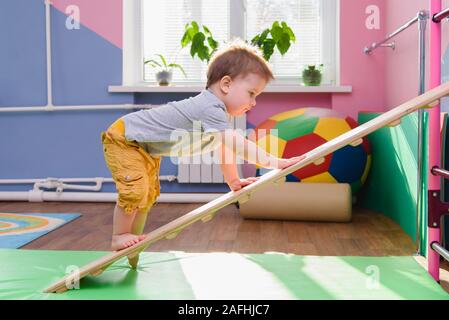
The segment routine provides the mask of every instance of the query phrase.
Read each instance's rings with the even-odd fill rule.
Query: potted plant
[[[319,64],[321,65],[307,65],[304,69],[302,73],[303,84],[307,86],[317,86],[321,85],[323,64]]]
[[[156,72],[156,80],[160,86],[168,86],[171,82],[173,74],[173,68],[177,68],[183,73],[185,77],[187,77],[185,72],[181,65],[174,63],[167,63],[167,61],[162,54],[156,54],[159,58],[160,62],[153,59],[148,60],[143,63],[146,64],[159,70]]]
[[[200,60],[208,62],[213,54],[218,48],[218,43],[213,37],[209,29],[204,25],[202,25],[202,31],[197,22],[193,21],[186,24],[184,34],[181,40],[181,47],[183,48],[191,43],[190,52],[193,59],[197,55]]]
[[[270,28],[266,29],[256,36],[251,40],[251,44],[257,46],[262,50],[265,60],[269,61],[270,57],[274,53],[274,49],[277,48],[282,56],[288,51],[291,45],[291,42],[295,42],[296,38],[291,28],[287,24],[286,22],[281,22],[275,21]]]

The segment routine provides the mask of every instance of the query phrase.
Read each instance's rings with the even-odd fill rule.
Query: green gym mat
[[[99,299],[183,299],[187,300],[198,299],[204,300],[225,299],[268,299],[272,300],[287,299],[449,299],[448,295],[411,256],[380,257],[359,257],[301,256],[279,253],[255,254],[220,253],[195,253],[173,252],[160,253],[142,252],[138,270],[133,270],[128,267],[125,259],[120,260],[98,277],[89,276],[81,280],[79,289],[74,289],[61,294],[43,294],[42,290],[76,268],[100,257],[107,252],[81,251],[63,251],[0,249],[0,299],[72,299],[76,300]]]
[[[416,113],[402,118],[400,125],[393,127],[384,127],[368,135],[372,149],[372,165],[366,182],[357,197],[361,207],[382,213],[398,223],[405,232],[415,241],[417,233],[417,220],[416,216],[417,198],[417,161],[418,157],[417,142],[418,118]],[[377,117],[381,113],[359,113],[358,121],[361,125]],[[426,235],[426,228],[420,230],[422,237],[422,243],[425,243]]]

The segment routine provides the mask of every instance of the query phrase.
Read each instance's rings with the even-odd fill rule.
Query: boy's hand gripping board
[[[108,267],[121,258],[134,255],[144,250],[151,244],[165,238],[170,239],[175,237],[181,230],[199,220],[206,222],[213,218],[218,210],[228,205],[239,201],[243,202],[254,192],[270,183],[276,183],[282,180],[287,175],[326,156],[331,153],[347,145],[356,145],[365,136],[380,128],[396,122],[403,117],[421,108],[427,108],[441,98],[449,94],[449,83],[446,83],[410,100],[370,121],[365,123],[306,153],[305,158],[296,164],[282,170],[276,169],[269,172],[253,183],[236,192],[231,191],[226,194],[147,234],[145,239],[133,246],[119,251],[113,252],[79,269],[79,272],[68,275],[44,290],[44,292],[63,292],[72,287],[74,282],[88,275],[99,275]]]

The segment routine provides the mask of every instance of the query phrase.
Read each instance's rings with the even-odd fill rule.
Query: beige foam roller
[[[305,183],[285,182],[277,185],[273,184],[257,191],[252,193],[248,200],[245,203],[239,202],[240,213],[242,217],[250,219],[264,219],[287,220],[341,222],[347,222],[351,221],[352,213],[352,202],[351,189],[349,184],[337,183]]]

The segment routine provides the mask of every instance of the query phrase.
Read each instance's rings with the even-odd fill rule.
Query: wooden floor
[[[253,253],[276,252],[290,253],[300,255],[341,256],[368,256],[413,255],[416,251],[414,242],[395,222],[382,214],[355,208],[353,214],[353,221],[349,223],[324,223],[252,220],[245,220],[240,217],[237,207],[232,204],[219,212],[214,219],[206,223],[198,222],[188,227],[174,239],[160,241],[149,247],[146,251],[223,252]],[[61,203],[51,202],[39,203],[17,202],[0,202],[0,212],[9,213],[81,213],[81,217],[45,235],[22,247],[22,249],[57,250],[82,250],[109,251],[112,231],[113,211],[114,203]],[[200,206],[202,204],[177,204],[159,203],[152,208],[144,233],[149,232]],[[442,263],[442,287],[449,293],[449,264]]]
[[[198,222],[188,227],[173,240],[164,240],[150,246],[146,251],[161,251],[176,250],[188,252],[215,252],[262,253],[272,251],[305,255],[328,255],[343,256],[347,255],[366,256],[411,255],[415,253],[415,245],[411,238],[392,220],[383,215],[363,210],[355,210],[352,223],[325,223],[249,220],[242,219],[236,206],[231,205],[221,210],[214,219],[206,223]],[[81,217],[22,247],[24,249],[87,250],[105,251],[110,250],[114,203],[58,203],[54,202],[38,203],[0,202],[0,212],[21,213],[39,212],[46,213],[81,213]],[[175,204],[161,203],[155,205],[151,211],[145,230],[145,234],[200,206],[200,204]]]

